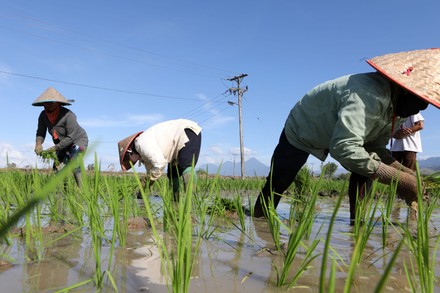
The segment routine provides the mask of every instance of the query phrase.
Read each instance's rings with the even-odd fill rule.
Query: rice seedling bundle
[[[40,155],[45,163],[50,163],[48,162],[53,161],[55,165],[59,165],[60,161],[59,163],[58,157],[55,151],[51,150],[43,150],[40,154]]]

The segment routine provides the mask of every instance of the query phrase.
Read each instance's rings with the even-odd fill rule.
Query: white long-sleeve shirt
[[[201,131],[201,127],[195,122],[185,119],[179,119],[175,120],[171,120],[156,124],[146,130],[134,140],[136,151],[140,154],[141,158],[140,160],[145,166],[147,173],[151,180],[157,180],[163,173],[164,168],[170,163],[175,163],[178,157],[178,153],[189,140],[184,130],[187,129],[191,129],[197,136]]]

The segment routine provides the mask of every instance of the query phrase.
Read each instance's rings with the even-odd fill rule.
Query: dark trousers
[[[178,159],[177,165],[169,162],[168,167],[167,176],[170,180],[180,177],[185,169],[192,166],[194,159],[194,166],[196,165],[198,160],[201,146],[201,132],[197,135],[190,129],[185,129],[185,132],[189,140],[185,145],[178,153]]]
[[[264,185],[254,206],[254,216],[259,217],[264,216],[264,211],[263,204],[267,206],[272,193],[273,191],[273,199],[274,207],[276,208],[281,198],[281,194],[292,184],[296,176],[309,157],[310,154],[295,147],[289,143],[286,137],[284,128],[280,136],[278,144],[275,149],[271,161],[271,169]]]
[[[371,178],[360,175],[356,173],[351,173],[349,181],[349,185],[348,192],[349,196],[350,216],[350,220],[351,224],[354,224],[354,222],[356,214],[356,206],[357,200],[363,200],[364,197],[366,192],[366,185],[367,181]]]
[[[407,151],[393,151],[392,154],[393,158],[394,158],[404,166],[409,168],[415,172],[416,170],[416,165],[417,159],[416,161],[417,152]]]

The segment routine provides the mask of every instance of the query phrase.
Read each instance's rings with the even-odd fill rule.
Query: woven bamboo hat
[[[50,102],[58,102],[62,104],[63,105],[72,105],[70,104],[74,102],[74,100],[69,100],[67,99],[55,89],[53,87],[49,87],[31,104],[34,106],[43,106],[43,103]]]
[[[124,172],[132,168],[129,161],[124,161],[124,158],[128,148],[136,137],[143,133],[143,131],[131,135],[124,139],[118,142],[118,146],[119,156],[121,168]]]
[[[440,109],[440,48],[432,48],[405,52],[395,53],[375,57],[367,61],[371,66],[391,80],[422,99]]]

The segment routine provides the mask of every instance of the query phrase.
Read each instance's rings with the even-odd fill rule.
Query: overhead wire
[[[211,114],[216,107],[209,108],[208,106],[225,103],[227,101],[220,101],[219,98],[223,97],[225,93],[221,94],[210,100],[204,100],[192,98],[186,98],[133,91],[112,88],[80,83],[63,81],[32,75],[0,70],[0,73],[48,81],[101,90],[116,92],[139,95],[171,99],[185,100],[203,102],[203,104],[186,113],[187,117],[193,117],[204,114],[207,108]],[[55,25],[18,12],[19,17],[31,22],[30,25],[47,31],[54,32],[53,28],[62,32],[66,32],[96,40],[124,48],[148,54],[176,62],[198,67],[225,72],[229,71],[192,62],[185,61],[131,46],[80,32]],[[100,54],[133,62],[135,62],[181,71],[175,68],[171,68],[142,60],[122,56],[108,53],[104,51],[88,48],[70,43],[64,42],[18,29],[0,25],[0,27],[47,41],[57,43],[75,48],[92,52],[96,54]],[[203,121],[209,120],[230,107],[230,105],[227,105],[223,108]],[[201,75],[207,77],[214,77],[205,74],[190,72],[192,74]],[[12,19],[11,14],[7,16],[0,14],[0,17]],[[16,18],[15,21],[24,22]],[[187,71],[182,71],[187,73]]]
[[[62,31],[85,37],[123,48],[133,50],[172,61],[181,64],[194,66],[200,69],[207,69],[224,73],[232,73],[232,71],[211,66],[209,66],[168,56],[143,49],[137,47],[131,46],[99,37],[58,26],[48,22],[40,20],[37,18],[26,15],[25,14],[16,12],[16,14],[23,18],[32,22],[30,25],[52,33],[57,32],[52,29],[45,28],[40,25],[39,26],[32,24],[35,23],[42,24],[50,28],[54,28],[60,31]],[[78,49],[91,51],[97,54],[100,54],[133,62],[137,62],[182,72],[213,78],[217,78],[217,76],[190,71],[183,71],[178,69],[141,60],[120,56],[97,50],[76,45],[69,43],[63,42],[32,33],[9,27],[0,25],[0,27],[38,38],[48,41],[61,44],[66,46],[70,46]],[[11,17],[11,14],[5,15],[0,13],[0,17],[17,20],[16,21],[23,23],[20,19]]]
[[[47,81],[64,84],[72,85],[81,87],[90,88],[115,92],[131,94],[138,95],[158,97],[162,98],[182,100],[200,101],[200,99],[192,98],[185,98],[173,96],[161,95],[148,93],[117,89],[99,86],[90,85],[72,82],[70,82],[58,80],[47,78],[18,73],[8,72],[9,71],[0,70],[0,73],[29,78]]]

